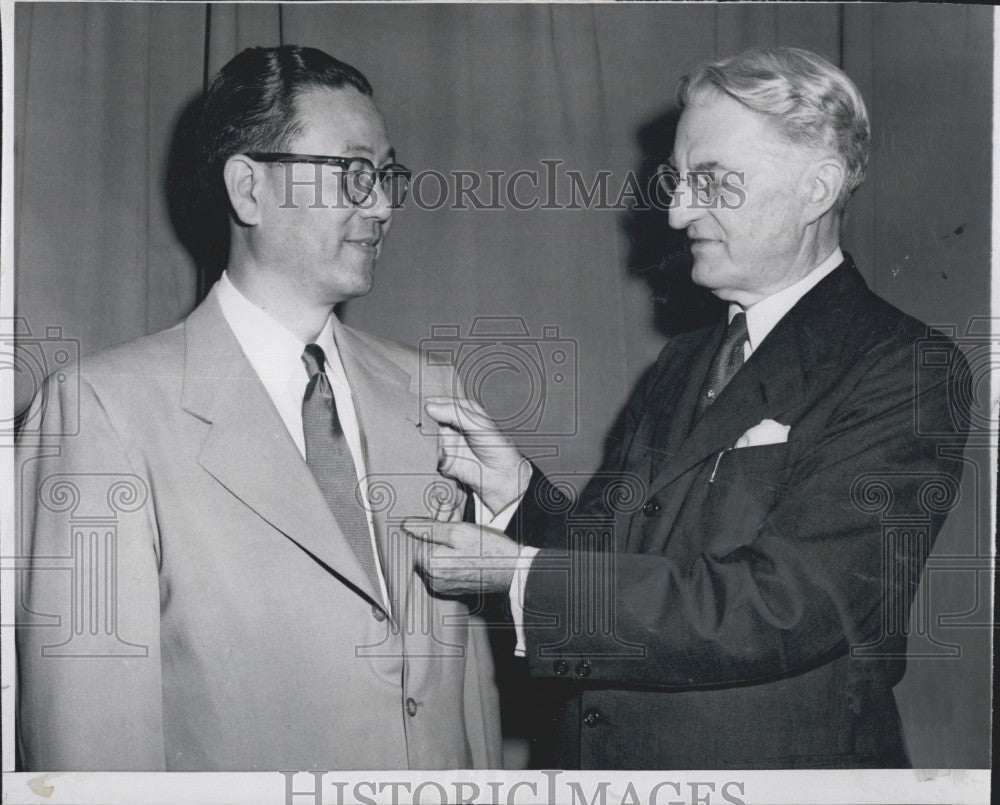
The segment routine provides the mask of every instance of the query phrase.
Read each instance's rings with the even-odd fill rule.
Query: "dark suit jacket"
[[[703,416],[694,422],[695,401],[723,332],[722,325],[674,337],[633,394],[610,439],[606,462],[570,511],[548,483],[537,474],[511,530],[544,543],[525,584],[527,655],[532,677],[547,679],[554,701],[554,755],[542,763],[583,768],[761,768],[903,766],[908,764],[892,690],[903,674],[907,615],[926,555],[948,509],[957,499],[960,461],[940,455],[939,446],[964,444],[962,411],[946,366],[915,373],[918,358],[929,344],[961,367],[950,341],[925,339],[927,329],[870,292],[849,257],[784,316]],[[730,450],[743,433],[767,418],[791,427],[787,442]]]

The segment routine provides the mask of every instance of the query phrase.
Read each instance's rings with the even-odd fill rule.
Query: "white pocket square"
[[[735,449],[758,446],[787,443],[790,426],[782,424],[772,419],[765,419],[746,431],[736,442],[734,446]]]

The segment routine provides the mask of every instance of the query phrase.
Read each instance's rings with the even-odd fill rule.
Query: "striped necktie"
[[[699,397],[697,407],[697,416],[701,416],[708,407],[715,401],[732,378],[742,366],[744,361],[744,345],[748,339],[748,333],[745,313],[741,311],[735,315],[728,326],[721,344],[713,359]]]

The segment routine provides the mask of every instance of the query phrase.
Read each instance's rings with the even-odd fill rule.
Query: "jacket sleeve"
[[[71,382],[49,383],[35,401],[29,420],[40,422],[40,431],[22,436],[18,450],[18,550],[28,563],[17,579],[18,734],[24,767],[29,770],[164,770],[157,536],[148,480],[129,458],[119,435],[92,386],[73,375]],[[68,427],[79,410],[79,427]]]
[[[758,450],[786,456],[784,445],[734,450],[723,457],[714,489],[703,504],[704,515],[683,521],[697,523],[702,533],[672,533],[670,538],[701,547],[685,560],[657,554],[601,552],[568,540],[564,526],[561,545],[550,533],[547,546],[535,559],[526,585],[525,620],[529,664],[533,675],[674,689],[749,683],[803,671],[847,650],[846,646],[876,641],[906,617],[926,554],[958,490],[961,461],[939,454],[942,438],[919,436],[914,429],[916,411],[931,432],[956,433],[947,443],[959,454],[966,435],[951,424],[963,397],[942,381],[914,392],[913,344],[894,340],[865,355],[842,398],[808,444],[798,445],[791,466],[783,468],[779,485],[740,466]],[[927,529],[885,537],[880,514],[891,502],[919,501],[929,513]],[[587,489],[581,507],[594,508],[600,488]],[[702,466],[698,482],[705,481],[710,468]]]
[[[604,452],[600,469],[589,480],[578,499],[574,490],[566,487],[561,480],[551,481],[536,464],[532,463],[532,473],[522,501],[504,531],[508,537],[524,545],[561,548],[567,515],[586,511],[598,516],[609,515],[607,487],[617,482],[630,445],[652,387],[662,369],[662,365],[670,350],[665,347],[656,363],[649,367],[634,388],[625,406],[619,413],[605,441]]]

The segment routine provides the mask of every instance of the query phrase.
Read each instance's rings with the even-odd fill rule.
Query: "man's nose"
[[[693,195],[687,183],[682,183],[676,190],[673,204],[668,211],[668,220],[671,227],[675,229],[682,229],[686,228],[703,216],[705,212],[705,207],[694,203]]]
[[[372,218],[385,223],[391,218],[393,209],[391,196],[390,192],[385,189],[380,182],[376,181],[369,196],[359,208],[360,214],[367,218]]]

